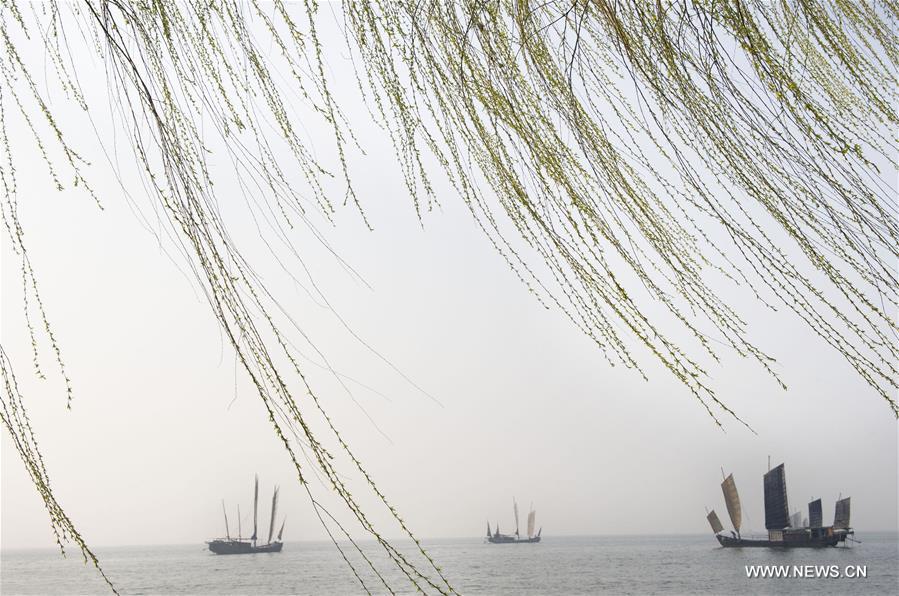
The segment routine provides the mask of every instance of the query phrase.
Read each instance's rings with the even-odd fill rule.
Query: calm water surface
[[[426,546],[459,593],[491,595],[684,594],[899,594],[899,548],[896,533],[859,533],[858,538],[864,542],[847,548],[777,550],[720,548],[711,535],[648,537],[546,537],[539,545],[489,545],[476,538],[426,541]],[[122,594],[355,594],[364,593],[331,543],[287,542],[281,554],[215,556],[202,545],[159,547],[126,547],[97,549],[104,568]],[[109,594],[95,572],[73,555],[63,560],[57,551],[3,551],[0,557],[0,591],[4,594]],[[867,579],[826,578],[748,579],[744,568],[745,564],[867,566]],[[363,576],[373,594],[387,592],[370,573]],[[401,594],[414,591],[393,575],[387,579]],[[378,551],[370,544],[364,548],[381,561]]]

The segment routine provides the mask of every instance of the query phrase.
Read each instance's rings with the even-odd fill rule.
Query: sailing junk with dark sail
[[[278,487],[274,488],[268,543],[260,545],[257,544],[258,499],[259,489],[258,474],[255,478],[254,495],[253,534],[249,540],[243,540],[239,532],[237,540],[231,538],[228,526],[227,514],[225,511],[226,537],[217,539],[207,542],[209,550],[216,554],[244,554],[278,552],[282,551],[283,543],[281,542],[285,520],[283,521],[276,541],[272,541],[277,509],[278,493]],[[238,523],[240,523],[239,508],[238,506]]]
[[[707,518],[719,543],[725,547],[816,547],[835,546],[839,543],[844,542],[854,533],[850,526],[850,515],[849,498],[839,500],[836,504],[834,524],[830,527],[822,527],[821,499],[809,502],[809,518],[804,522],[799,511],[790,516],[788,506],[784,463],[765,474],[763,478],[765,514],[765,524],[768,531],[768,539],[746,539],[739,535],[741,521],[740,502],[732,474],[725,479],[722,486],[729,514],[735,529],[732,536],[725,535],[720,521],[714,511],[708,514]]]
[[[519,520],[517,503],[513,497],[513,510],[515,518],[516,529],[514,534],[508,535],[500,533],[499,525],[496,526],[495,532],[492,532],[488,520],[487,527],[487,542],[494,544],[510,544],[539,543],[541,539],[542,527],[534,535],[535,519],[536,513],[532,506],[527,518],[527,538],[521,538],[519,534]]]

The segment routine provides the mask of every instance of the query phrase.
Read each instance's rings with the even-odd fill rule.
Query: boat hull
[[[283,545],[280,541],[268,544],[254,546],[251,542],[230,540],[214,540],[207,543],[210,551],[219,555],[244,554],[269,553],[281,552]]]
[[[500,537],[491,536],[487,538],[489,543],[496,544],[530,544],[539,543],[541,540],[540,536],[536,536],[531,538],[516,538],[513,536],[498,536]]]
[[[717,534],[716,538],[722,547],[732,547],[736,548],[753,547],[780,548],[818,548],[833,547],[846,540],[847,532],[820,533],[816,535],[809,532],[804,532],[786,535],[784,540],[760,540],[730,537],[722,534]]]

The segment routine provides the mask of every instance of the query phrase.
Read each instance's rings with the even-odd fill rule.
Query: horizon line
[[[623,533],[569,534],[550,534],[547,538],[588,538],[597,537],[628,538],[698,536],[709,534],[708,532],[661,532],[659,533]],[[193,542],[161,543],[102,544],[96,543],[91,545],[93,549],[119,548],[201,546],[206,544],[206,539]],[[14,547],[10,548],[0,545],[0,558],[6,552],[39,551],[60,551],[58,545]],[[461,536],[434,536],[418,538],[422,542],[440,540],[481,540],[485,536],[477,535],[465,535]],[[329,539],[321,539],[297,540],[283,541],[284,544],[292,543],[307,544],[333,544]],[[852,528],[858,532],[865,533],[899,533],[899,527],[889,529],[866,529]],[[407,536],[401,536],[386,539],[400,543],[413,541]],[[377,542],[374,538],[353,539],[358,543]],[[349,542],[346,540],[339,540],[338,543]]]

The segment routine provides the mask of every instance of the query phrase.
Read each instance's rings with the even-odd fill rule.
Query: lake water
[[[776,550],[719,548],[712,535],[647,537],[547,537],[538,545],[490,545],[477,538],[424,541],[426,546],[459,593],[492,595],[669,594],[899,594],[899,550],[896,533],[858,533],[862,543],[846,548]],[[97,549],[103,567],[122,594],[359,594],[364,592],[331,543],[287,542],[281,554],[217,556],[207,551],[204,544],[163,547],[125,547]],[[72,553],[66,560],[53,550],[3,551],[0,557],[0,591],[4,594],[110,594],[95,572]],[[800,577],[769,579],[747,578],[745,566],[759,564],[837,566],[841,574],[846,567],[866,566],[867,578],[820,578]],[[415,591],[392,575],[387,579],[399,593]],[[374,581],[367,584],[373,593],[386,593],[384,586]],[[364,548],[376,554],[373,544]]]

